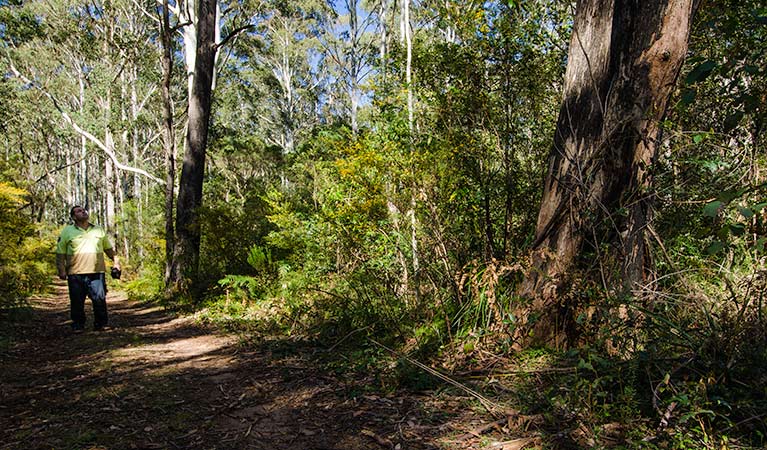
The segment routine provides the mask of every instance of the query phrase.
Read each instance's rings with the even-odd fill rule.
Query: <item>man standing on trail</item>
[[[74,223],[65,227],[60,234],[56,250],[58,274],[60,279],[67,280],[70,302],[70,310],[73,331],[77,333],[84,330],[86,319],[84,307],[86,296],[90,297],[93,305],[94,319],[94,330],[103,330],[108,324],[108,318],[106,300],[106,284],[105,275],[106,269],[104,254],[113,260],[113,270],[119,271],[118,258],[103,228],[90,223],[88,210],[80,206],[73,206],[70,211],[70,216]]]

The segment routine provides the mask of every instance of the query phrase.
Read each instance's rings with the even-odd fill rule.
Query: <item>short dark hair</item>
[[[70,208],[69,215],[71,219],[74,219],[74,210],[77,208],[81,208],[85,209],[81,206],[79,205],[75,205]]]

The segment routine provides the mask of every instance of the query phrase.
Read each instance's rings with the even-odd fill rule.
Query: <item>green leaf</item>
[[[757,240],[754,246],[757,251],[762,252],[765,250],[765,246],[767,243],[767,237],[762,237],[758,239]]]
[[[714,241],[706,248],[705,252],[709,255],[714,255],[718,253],[724,249],[725,248],[725,244],[719,241]]]
[[[714,173],[718,171],[720,166],[720,161],[705,160],[705,161],[700,162],[701,166],[707,170],[711,173]]]
[[[739,207],[738,209],[740,213],[744,218],[749,219],[753,217],[754,216],[754,212],[750,209],[745,207]]]
[[[589,362],[585,361],[584,359],[580,359],[578,363],[578,368],[580,369],[584,369],[592,371],[594,371],[594,369],[593,365]]]
[[[716,217],[724,204],[722,201],[717,200],[712,202],[708,204],[703,208],[703,212],[704,216],[709,217]]]
[[[737,198],[743,195],[746,191],[746,189],[742,189],[738,190],[727,190],[722,192],[717,198],[723,202],[728,203]]]
[[[692,89],[685,89],[682,94],[681,103],[682,106],[688,106],[692,104],[695,100],[697,94],[696,90]]]
[[[716,62],[709,60],[707,60],[694,68],[688,75],[685,81],[686,84],[689,85],[700,82],[706,79],[717,66]]]
[[[761,211],[766,205],[767,207],[767,202],[761,202],[757,204],[750,207],[751,210],[756,213]]]
[[[731,224],[729,227],[730,233],[735,236],[742,236],[745,232],[746,228],[745,224],[739,223],[735,223],[737,224]]]
[[[704,139],[706,135],[703,133],[698,133],[693,136],[693,142],[696,144],[700,143]]]

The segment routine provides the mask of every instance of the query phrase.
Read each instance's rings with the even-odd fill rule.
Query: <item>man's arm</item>
[[[68,242],[64,237],[64,232],[67,228],[65,227],[58,239],[56,245],[56,264],[59,278],[63,280],[67,278],[67,248]]]
[[[58,273],[59,278],[63,280],[67,278],[66,265],[66,254],[56,253],[56,262]]]
[[[108,248],[110,249],[105,249],[104,252],[113,262],[113,267],[119,269],[120,267],[118,255],[116,253],[113,248]]]

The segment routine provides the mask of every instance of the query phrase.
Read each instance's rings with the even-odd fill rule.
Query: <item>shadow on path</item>
[[[69,328],[66,286],[57,283],[54,295],[33,300],[32,320],[17,324],[11,346],[0,353],[0,449],[161,449],[192,448],[219,449],[284,449],[333,450],[467,448],[465,444],[448,444],[443,437],[459,433],[458,419],[430,396],[404,395],[360,395],[372,391],[359,381],[324,372],[312,360],[313,349],[291,342],[286,352],[273,342],[254,347],[241,346],[234,337],[217,334],[196,325],[190,318],[173,317],[158,306],[130,302],[120,293],[109,293],[108,302],[112,330],[74,335]],[[453,399],[450,407],[460,409]]]

